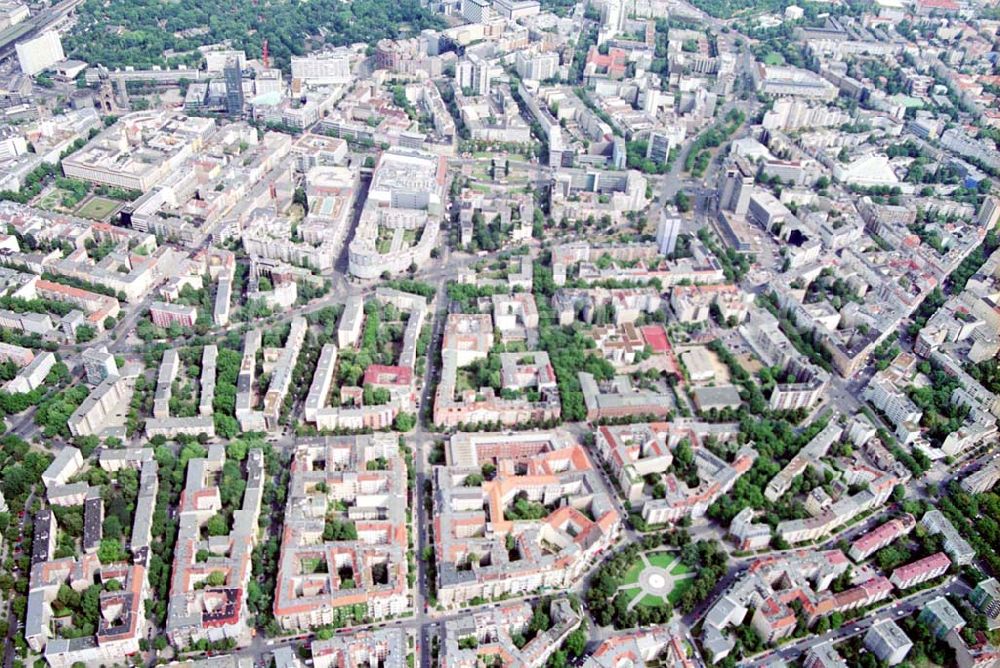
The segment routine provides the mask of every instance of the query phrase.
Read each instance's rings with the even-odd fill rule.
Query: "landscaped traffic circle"
[[[628,609],[633,609],[636,605],[655,606],[661,605],[665,600],[675,605],[695,574],[681,562],[675,553],[662,551],[641,553],[638,559],[625,575],[624,582],[618,589],[630,597]]]

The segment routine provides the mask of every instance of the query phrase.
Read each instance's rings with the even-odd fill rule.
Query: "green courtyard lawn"
[[[95,196],[83,203],[75,212],[78,216],[94,220],[103,221],[122,204],[121,202],[102,197]]]

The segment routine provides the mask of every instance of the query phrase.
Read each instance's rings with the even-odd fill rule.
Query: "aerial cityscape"
[[[0,0],[0,668],[102,668],[161,665],[193,668],[1000,668],[1000,2],[992,0]]]

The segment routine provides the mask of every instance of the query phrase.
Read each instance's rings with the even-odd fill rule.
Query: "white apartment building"
[[[350,57],[351,53],[346,47],[326,52],[304,56],[292,56],[291,61],[292,78],[305,86],[317,86],[342,85],[350,83],[352,79]]]
[[[522,79],[541,81],[552,78],[558,74],[559,62],[559,57],[557,53],[530,54],[520,50],[516,55],[515,62],[515,68]]]
[[[49,30],[34,38],[16,43],[15,48],[21,71],[29,76],[33,76],[50,67],[59,61],[66,60],[59,34],[53,30]]]

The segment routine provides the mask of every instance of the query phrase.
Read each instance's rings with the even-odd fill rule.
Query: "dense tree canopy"
[[[244,49],[249,57],[260,57],[264,38],[268,39],[271,58],[276,65],[287,69],[292,55],[303,55],[311,44],[304,37],[312,38],[311,46],[336,46],[415,34],[426,28],[440,27],[440,21],[415,0],[384,2],[377,0],[357,0],[347,3],[336,0],[289,0],[285,2],[257,3],[229,0],[180,0],[176,3],[157,0],[87,0],[78,9],[79,22],[66,44],[67,53],[92,63],[100,63],[109,67],[198,64],[201,56],[196,47],[228,41],[234,48]],[[170,52],[181,54],[171,58],[163,55]]]

